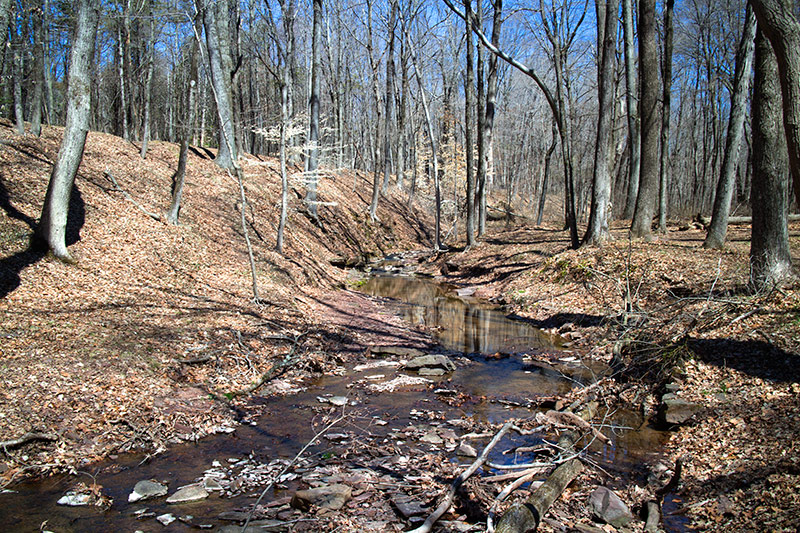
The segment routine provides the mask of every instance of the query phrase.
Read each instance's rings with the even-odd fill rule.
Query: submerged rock
[[[73,491],[69,491],[56,502],[59,505],[76,507],[79,506],[86,506],[91,504],[94,498],[91,493],[81,493]]]
[[[332,510],[340,510],[350,498],[352,493],[349,486],[341,484],[335,484],[333,485],[325,486],[312,489],[300,490],[295,493],[290,503],[291,507],[305,511],[308,511],[313,504],[321,509]]]
[[[601,486],[594,490],[590,496],[590,505],[596,517],[602,521],[618,528],[627,524],[633,520],[633,516],[626,504],[610,489]]]
[[[167,486],[152,480],[143,480],[136,483],[132,492],[128,498],[128,502],[130,503],[151,498],[164,496],[167,494],[168,490]]]
[[[206,498],[210,495],[201,484],[193,484],[181,488],[165,501],[169,504],[175,504],[184,503],[201,500]]]
[[[388,356],[405,357],[416,357],[421,356],[425,353],[417,348],[398,346],[370,346],[370,354],[374,357],[384,357]]]
[[[170,513],[160,515],[155,519],[162,524],[162,525],[167,526],[176,521],[177,519],[174,515]]]
[[[441,369],[444,371],[451,372],[455,370],[456,368],[455,364],[447,357],[441,354],[430,354],[417,357],[406,363],[405,368],[407,370],[415,370],[419,371],[424,368],[431,369]]]

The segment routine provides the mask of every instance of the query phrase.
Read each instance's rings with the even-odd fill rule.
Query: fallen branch
[[[120,192],[130,201],[145,214],[150,217],[157,221],[162,221],[161,216],[146,209],[138,202],[126,191],[120,187],[112,173],[107,169],[103,174],[111,181],[114,186],[114,190]]]
[[[445,497],[440,504],[431,515],[430,514],[423,524],[409,533],[429,533],[435,523],[451,506],[457,490],[479,467],[485,463],[488,458],[489,453],[499,442],[502,438],[511,428],[513,423],[510,421],[505,423],[468,469],[461,473],[452,483]]]
[[[549,410],[544,416],[558,424],[577,427],[590,432],[599,440],[605,444],[609,444],[611,439],[595,428],[587,421],[571,412]]]
[[[5,441],[0,441],[0,448],[7,452],[7,448],[14,448],[32,441],[42,440],[43,441],[54,441],[59,439],[58,435],[52,433],[32,432],[28,432],[19,438]]]
[[[532,470],[521,476],[505,487],[494,500],[490,508],[487,520],[487,533],[491,533],[494,532],[494,519],[496,515],[497,507],[515,490],[527,482],[532,480],[539,472],[535,470]],[[540,482],[540,485],[535,488],[539,488],[544,484]]]

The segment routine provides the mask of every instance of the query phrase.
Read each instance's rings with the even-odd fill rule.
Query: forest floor
[[[320,222],[307,215],[299,189],[293,186],[285,254],[274,253],[279,185],[277,165],[273,159],[244,158],[249,230],[255,245],[260,297],[254,301],[239,217],[236,180],[215,168],[211,154],[199,148],[191,154],[181,225],[174,228],[144,212],[158,214],[169,206],[170,178],[178,160],[175,144],[154,142],[146,161],[138,157],[138,146],[110,135],[91,133],[73,196],[68,237],[78,265],[65,265],[28,246],[62,130],[46,127],[42,138],[18,137],[4,121],[0,129],[0,440],[8,444],[0,455],[0,489],[26,477],[67,471],[129,451],[157,452],[179,442],[230,429],[240,421],[249,389],[278,395],[312,376],[355,362],[369,346],[393,341],[423,346],[428,334],[406,326],[370,299],[342,289],[348,285],[347,271],[330,266],[335,258],[360,263],[392,252],[429,247],[431,225],[424,214],[406,206],[404,193],[392,193],[382,200],[376,223],[367,214],[371,176],[349,173],[326,175],[320,186]],[[800,523],[800,285],[796,283],[759,295],[747,290],[749,227],[732,226],[725,251],[703,250],[701,229],[675,227],[652,243],[628,242],[623,224],[613,227],[614,240],[602,248],[567,250],[567,234],[554,227],[534,227],[523,222],[508,226],[499,223],[472,249],[427,257],[418,268],[454,285],[476,288],[476,296],[495,302],[520,319],[570,339],[572,353],[613,364],[619,371],[604,394],[653,418],[666,383],[678,383],[679,395],[702,409],[671,435],[665,460],[671,467],[682,458],[681,484],[671,505],[672,521],[702,530],[794,531]],[[584,489],[575,489],[557,501],[542,528],[549,532],[592,527]],[[619,493],[635,509],[644,502],[644,491],[632,485]],[[794,264],[800,265],[800,226],[793,225],[790,238]],[[582,486],[597,485],[603,475],[591,471]],[[43,437],[16,446],[10,442],[31,433]]]

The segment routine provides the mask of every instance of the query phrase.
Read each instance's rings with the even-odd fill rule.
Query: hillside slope
[[[320,226],[315,225],[305,213],[299,184],[292,187],[284,256],[274,252],[280,197],[279,169],[276,160],[244,157],[249,230],[255,251],[261,302],[253,302],[247,253],[240,224],[238,183],[215,166],[210,152],[197,148],[190,154],[180,225],[174,228],[144,213],[162,213],[169,207],[170,179],[177,165],[178,146],[154,141],[146,160],[139,158],[138,146],[111,135],[90,133],[73,195],[68,242],[78,265],[66,265],[29,248],[30,235],[41,209],[51,168],[58,150],[62,128],[46,127],[41,138],[15,136],[8,122],[0,122],[0,365],[0,441],[12,440],[34,430],[59,437],[57,443],[39,445],[37,453],[10,450],[0,471],[7,478],[20,474],[25,466],[48,465],[25,472],[34,473],[135,448],[155,449],[177,438],[196,438],[230,423],[233,413],[209,394],[224,398],[253,384],[288,352],[302,354],[302,368],[320,371],[327,363],[326,343],[335,327],[314,323],[310,305],[344,283],[346,274],[328,263],[334,257],[358,258],[429,245],[428,223],[406,207],[405,195],[392,193],[381,201],[378,223],[370,223],[367,208],[371,185],[366,176],[349,173],[326,177],[320,184]],[[179,361],[211,359],[214,364],[187,364]]]

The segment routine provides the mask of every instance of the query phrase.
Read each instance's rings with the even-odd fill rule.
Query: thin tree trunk
[[[146,158],[150,136],[151,106],[151,90],[155,58],[154,25],[152,4],[150,4],[148,23],[148,61],[147,70],[144,88],[144,110],[142,140],[140,155],[143,159]],[[186,143],[188,149],[188,138],[186,133],[182,133],[182,140]],[[188,125],[184,125],[186,130],[190,130],[191,126],[191,120]],[[194,87],[191,87],[190,93],[194,91]],[[194,76],[191,83],[194,83]]]
[[[729,122],[721,174],[717,187],[714,202],[711,223],[703,247],[721,249],[726,239],[728,221],[735,184],[736,172],[744,129],[746,102],[749,90],[754,50],[754,43],[756,28],[756,20],[750,4],[746,6],[745,25],[736,55],[734,81]]]
[[[15,23],[11,28],[11,38],[13,62],[12,65],[13,103],[15,120],[15,132],[20,135],[25,135],[25,127],[23,111],[23,103],[22,90],[24,71],[22,48],[22,41],[19,35],[17,26]]]
[[[485,230],[486,216],[486,208],[488,193],[494,178],[494,171],[493,134],[497,92],[498,68],[497,56],[490,53],[488,62],[486,105],[484,141],[486,150],[486,166],[484,190],[481,209],[482,215],[481,220]],[[502,20],[502,0],[494,0],[493,5],[494,9],[493,14],[491,42],[498,49]]]
[[[0,0],[0,50],[5,50],[8,37],[8,31],[12,13],[11,6],[11,0]]]
[[[629,177],[627,194],[623,218],[628,219],[632,218],[638,193],[640,169],[640,143],[639,120],[637,109],[637,98],[636,75],[634,57],[633,32],[633,19],[632,0],[623,0],[624,53],[626,84],[626,103],[630,154],[629,163]]]
[[[753,115],[754,156],[753,161],[753,182],[751,200],[753,217],[750,256],[750,282],[756,289],[761,290],[782,282],[791,275],[791,258],[788,241],[787,210],[788,183],[785,177],[788,165],[785,136],[781,123],[782,106],[777,63],[769,41],[760,30],[756,36],[755,53],[755,79],[752,111]]]
[[[314,219],[318,217],[317,200],[317,190],[318,176],[317,171],[319,159],[319,134],[320,100],[319,95],[320,89],[321,67],[320,62],[322,26],[322,0],[313,0],[312,52],[310,101],[309,106],[310,110],[309,135],[309,155],[307,169],[308,173],[307,180],[307,188],[305,200],[309,212]]]
[[[80,0],[77,7],[77,27],[70,54],[70,63],[67,93],[67,118],[62,143],[51,174],[37,231],[37,237],[46,244],[56,258],[66,262],[75,262],[66,247],[66,228],[70,199],[75,179],[83,154],[90,115],[91,89],[90,66],[93,60],[98,19],[99,5],[91,0]]]
[[[476,199],[477,233],[479,237],[484,235],[486,228],[486,172],[487,168],[485,136],[486,130],[486,98],[485,91],[483,47],[478,43],[476,60],[477,64],[477,181]],[[482,10],[479,3],[476,13],[475,21],[478,28],[482,30]]]
[[[120,25],[117,30],[118,74],[118,80],[120,88],[120,107],[118,111],[121,115],[122,123],[122,136],[124,140],[129,141],[130,139],[128,122],[126,85],[124,71],[125,46],[124,46],[122,26]],[[125,18],[127,10],[123,15]]]
[[[42,109],[43,107],[45,78],[44,75],[45,43],[43,26],[42,22],[43,10],[43,6],[37,6],[33,11],[32,16],[34,37],[33,88],[33,97],[31,105],[31,132],[38,137],[41,135],[42,125]]]
[[[558,138],[558,131],[556,123],[554,119],[552,127],[552,141],[545,155],[544,162],[545,162],[541,187],[539,203],[537,212],[536,225],[541,225],[546,201],[546,196],[549,185],[549,179],[551,167],[551,159],[556,147]]]
[[[373,94],[375,101],[375,111],[376,115],[375,128],[375,143],[377,143],[380,136],[381,108],[380,93],[378,79],[378,64],[374,56],[372,29],[372,14],[373,0],[367,0],[367,49],[370,66],[372,81]],[[373,184],[371,201],[369,209],[370,220],[374,222],[377,218],[377,210],[380,193],[380,177],[376,146],[374,144],[371,149],[373,156]]]
[[[647,239],[651,238],[651,229],[659,183],[658,166],[659,157],[658,146],[659,139],[658,122],[658,56],[655,39],[655,0],[639,0],[639,75],[641,94],[641,115],[642,119],[640,185],[631,230],[632,236]]]
[[[473,118],[474,96],[473,44],[472,31],[472,11],[471,0],[464,0],[465,11],[466,41],[466,66],[465,89],[465,146],[466,168],[466,203],[467,207],[466,220],[466,243],[468,248],[475,244],[475,178],[473,174]]]
[[[664,10],[664,52],[662,72],[662,113],[661,136],[660,175],[658,221],[658,231],[663,234],[667,232],[666,224],[668,204],[667,193],[670,177],[669,150],[671,106],[672,68],[673,42],[673,22],[674,0],[666,0]]]

